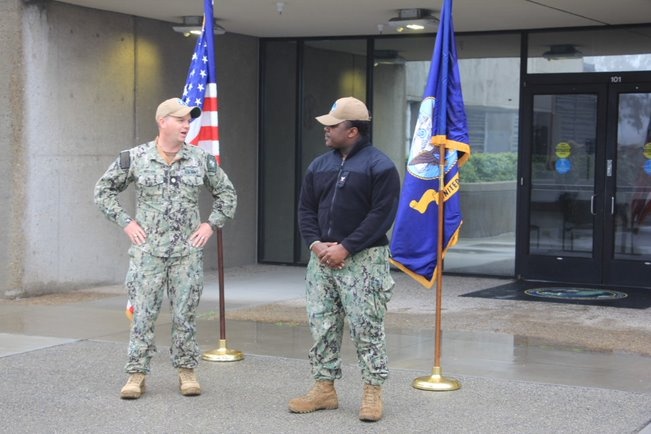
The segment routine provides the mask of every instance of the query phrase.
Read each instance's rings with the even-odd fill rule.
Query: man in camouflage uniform
[[[171,360],[174,367],[178,368],[181,393],[187,396],[200,395],[201,389],[194,372],[201,354],[195,338],[196,326],[196,311],[203,288],[203,248],[214,231],[235,215],[236,193],[228,177],[216,163],[215,157],[202,149],[185,143],[191,120],[198,117],[202,111],[197,107],[188,107],[179,99],[173,98],[165,101],[158,106],[155,118],[158,126],[158,137],[152,141],[122,152],[96,184],[94,194],[95,202],[108,219],[122,227],[132,244],[129,250],[130,260],[126,281],[129,301],[134,308],[128,352],[128,361],[124,369],[130,375],[128,381],[121,391],[121,399],[137,399],[145,390],[145,375],[150,371],[150,359],[155,352],[154,327],[166,291],[171,304],[172,322]],[[126,189],[130,183],[135,183],[137,203],[135,219],[128,215],[118,201],[118,194]],[[199,195],[203,187],[207,188],[214,200],[207,222],[200,222]]]
[[[384,323],[386,304],[390,300],[394,283],[390,274],[388,240],[386,236],[396,214],[400,185],[398,172],[390,159],[369,142],[370,116],[364,103],[352,97],[337,99],[329,114],[315,118],[325,126],[325,144],[331,151],[316,158],[308,167],[302,187],[298,212],[301,235],[312,253],[307,269],[307,305],[309,324],[315,342],[309,353],[315,385],[306,395],[289,401],[289,411],[301,413],[338,408],[338,402],[333,380],[341,378],[341,364],[340,353],[345,315],[348,319],[352,340],[355,346],[364,384],[364,392],[359,418],[364,421],[378,421],[382,416],[383,408],[381,386],[388,376]]]

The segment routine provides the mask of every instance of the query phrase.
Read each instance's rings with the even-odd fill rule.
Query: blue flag
[[[391,243],[392,263],[424,286],[430,287],[434,286],[439,258],[437,258],[439,212],[443,212],[443,258],[448,248],[456,244],[462,222],[462,216],[459,195],[459,167],[469,158],[470,152],[467,125],[457,61],[457,55],[452,18],[452,0],[445,0],[443,7],[428,77],[411,146]],[[440,185],[440,157],[441,144],[445,147],[444,166],[444,186]],[[439,205],[439,191],[443,187],[444,203]]]

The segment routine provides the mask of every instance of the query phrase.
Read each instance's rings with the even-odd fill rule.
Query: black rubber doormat
[[[645,309],[651,307],[651,289],[629,288],[593,288],[581,286],[551,284],[547,283],[525,282],[511,282],[506,284],[461,295],[461,297],[472,297],[523,301],[537,301],[584,305],[606,306],[636,309]]]

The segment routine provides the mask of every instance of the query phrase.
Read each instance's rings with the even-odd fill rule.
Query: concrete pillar
[[[5,102],[4,109],[0,110],[0,145],[0,173],[2,177],[0,184],[0,222],[2,226],[0,233],[0,297],[7,295],[11,296],[19,292],[24,272],[23,261],[25,254],[24,210],[26,185],[25,180],[26,167],[25,162],[24,119],[24,96],[25,78],[23,72],[24,47],[22,30],[23,8],[21,0],[5,0],[0,3],[0,85],[0,100]]]

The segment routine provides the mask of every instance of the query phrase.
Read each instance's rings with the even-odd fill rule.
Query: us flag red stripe
[[[205,95],[201,117],[192,122],[190,130],[187,137],[187,142],[194,145],[201,147],[215,156],[219,165],[220,161],[219,138],[218,105],[217,88],[215,83],[209,83]]]
[[[199,146],[214,155],[219,165],[220,161],[218,110],[218,99],[216,77],[213,24],[214,17],[212,0],[204,0],[204,22],[202,33],[196,43],[183,92],[183,100],[187,105],[201,107],[202,115],[193,121],[186,139],[188,143]]]

